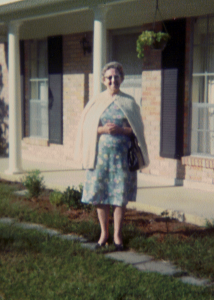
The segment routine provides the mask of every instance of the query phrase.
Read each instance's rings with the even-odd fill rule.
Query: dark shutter
[[[62,36],[52,37],[48,38],[48,62],[49,84],[49,142],[51,143],[62,144],[63,128],[62,127]]]
[[[184,79],[185,69],[185,41],[186,23],[185,19],[180,19],[178,20],[165,22],[166,27],[171,37],[166,47],[162,53],[162,87],[161,110],[161,133],[160,156],[170,158],[180,158],[183,154],[183,146],[184,118],[183,114],[184,108],[184,94],[185,83]]]
[[[24,42],[22,39],[20,42],[20,76],[21,94],[21,108],[22,126],[22,137],[26,136],[25,135],[25,61],[24,46]]]
[[[177,89],[178,69],[169,69],[167,70],[162,70],[162,101],[161,124],[161,156],[166,157],[172,158],[176,158],[178,155],[176,147],[176,142],[177,134],[176,136],[177,126]]]

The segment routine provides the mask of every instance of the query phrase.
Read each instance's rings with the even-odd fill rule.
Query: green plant
[[[165,43],[169,40],[170,36],[168,33],[162,32],[157,32],[151,31],[145,30],[147,31],[143,31],[139,36],[136,43],[137,47],[136,49],[138,54],[137,55],[138,58],[143,58],[144,56],[144,47],[147,46],[152,46],[156,43],[161,43],[159,42],[164,41]]]
[[[72,188],[68,187],[64,192],[62,195],[62,203],[66,204],[69,207],[73,207],[75,209],[79,209],[83,208],[83,204],[81,203],[82,191],[82,185],[80,185],[78,190],[73,187]]]
[[[58,206],[62,204],[63,204],[63,196],[62,192],[58,191],[59,190],[54,190],[50,195],[49,199],[50,199],[51,204]]]
[[[87,211],[91,211],[92,209],[92,205],[88,204],[87,205],[82,203],[81,201],[83,190],[83,186],[81,183],[78,188],[76,188],[73,186],[72,188],[68,187],[63,193],[57,190],[54,190],[50,195],[50,202],[54,205],[59,206],[63,204],[65,204],[68,208],[72,207],[74,209],[83,209]]]
[[[44,181],[44,177],[39,174],[42,173],[38,170],[34,170],[30,172],[29,172],[22,181],[23,185],[27,188],[29,195],[29,197],[38,197],[41,193],[44,188],[45,188]]]

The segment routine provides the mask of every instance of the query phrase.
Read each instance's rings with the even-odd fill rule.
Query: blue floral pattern
[[[137,183],[137,172],[130,172],[128,168],[127,157],[128,150],[130,143],[130,137],[123,135],[116,135],[102,134],[98,139],[95,169],[86,171],[86,178],[84,186],[82,201],[84,203],[90,203],[94,205],[103,204],[122,206],[126,205],[130,201],[136,201]],[[105,110],[100,119],[100,126],[104,125],[108,122],[114,123],[122,127],[130,126],[124,114],[118,106],[114,102]]]

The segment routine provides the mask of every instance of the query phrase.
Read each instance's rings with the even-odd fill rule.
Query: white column
[[[106,14],[108,10],[108,9],[105,4],[101,6],[95,7],[93,8],[94,12],[94,31],[93,52],[93,92],[94,96],[101,92],[102,91],[102,87],[101,76],[102,68],[106,63]]]
[[[9,46],[8,50],[9,72],[9,168],[6,172],[10,174],[20,173],[22,170],[21,147],[21,97],[20,74],[20,62],[19,39],[19,27],[21,23],[16,21],[14,21],[9,23],[8,34],[8,38]]]

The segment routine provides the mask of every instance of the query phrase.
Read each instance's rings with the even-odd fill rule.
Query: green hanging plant
[[[166,45],[167,41],[170,39],[170,35],[168,33],[162,32],[157,32],[151,31],[145,30],[147,31],[143,31],[139,36],[136,43],[137,47],[136,49],[138,54],[137,55],[138,58],[143,58],[144,56],[144,48],[145,46],[149,46],[153,48],[154,49],[161,49],[163,50]]]

